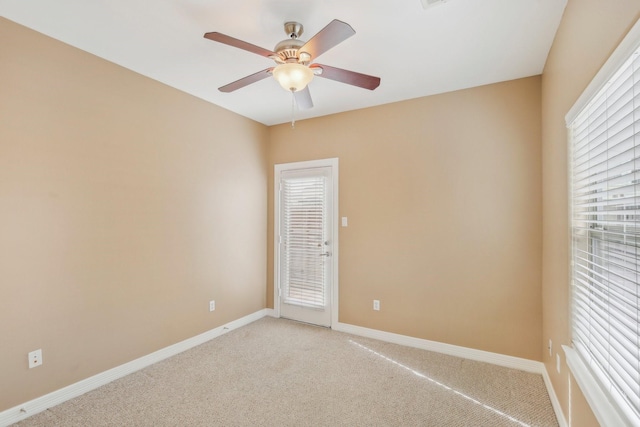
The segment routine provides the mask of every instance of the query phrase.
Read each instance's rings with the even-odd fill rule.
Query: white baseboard
[[[239,328],[255,321],[269,314],[269,309],[263,309],[221,326],[134,360],[75,383],[7,410],[0,412],[0,426],[5,427],[83,394],[122,377],[211,340],[232,330]]]
[[[352,325],[343,323],[332,326],[332,329],[339,331],[402,345],[445,354],[472,360],[484,362],[533,373],[541,374],[544,369],[542,362],[474,349],[428,340],[387,332]]]
[[[264,308],[265,314],[265,316],[274,317],[276,318],[280,316],[277,316],[275,310],[270,308],[266,308],[265,310]]]
[[[559,401],[552,384],[550,377],[546,368],[543,363],[543,369],[542,376],[549,396],[560,427],[570,427],[566,420]]]
[[[537,361],[505,355],[443,343],[362,327],[338,322],[338,324],[332,325],[332,329],[338,331],[392,343],[435,352],[482,362],[542,375],[548,393],[557,419],[560,427],[568,427],[565,417],[554,389],[551,382],[544,363]]]

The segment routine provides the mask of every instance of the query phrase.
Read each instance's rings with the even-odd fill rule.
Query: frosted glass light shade
[[[295,92],[301,90],[303,90],[312,79],[314,74],[310,68],[297,63],[286,63],[276,66],[273,70],[273,76],[285,90]]]

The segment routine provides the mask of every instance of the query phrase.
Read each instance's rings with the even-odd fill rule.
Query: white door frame
[[[332,219],[333,223],[331,240],[332,239],[331,251],[332,255],[328,258],[332,264],[332,274],[330,287],[331,297],[331,327],[338,325],[338,311],[339,307],[338,290],[338,264],[339,247],[338,243],[339,209],[338,203],[339,173],[339,163],[338,158],[325,159],[279,164],[274,165],[274,277],[274,313],[275,317],[280,317],[280,297],[279,293],[280,273],[280,247],[279,243],[280,227],[280,193],[279,188],[281,172],[287,170],[304,169],[324,167],[330,167],[332,171],[332,202],[333,206]]]

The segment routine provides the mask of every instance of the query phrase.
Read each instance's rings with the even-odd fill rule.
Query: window
[[[281,220],[280,233],[283,245],[281,251],[282,261],[281,284],[285,303],[323,309],[326,305],[326,271],[323,256],[327,250],[324,242],[328,241],[326,222],[326,174],[331,172],[317,168],[310,171],[282,171],[281,176]]]
[[[567,117],[570,139],[571,184],[572,268],[572,350],[567,350],[567,359],[574,375],[594,408],[594,412],[603,425],[640,424],[640,155],[640,24],[636,25],[595,79]],[[602,393],[604,400],[613,402],[610,409],[602,408],[604,402],[595,393]],[[592,396],[590,389],[598,389]]]

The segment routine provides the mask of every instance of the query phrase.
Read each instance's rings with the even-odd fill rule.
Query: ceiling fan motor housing
[[[292,62],[292,60],[298,61],[298,52],[301,47],[305,44],[305,42],[297,39],[287,39],[280,42],[275,46],[274,51],[279,55],[283,62]]]
[[[284,31],[290,38],[280,42],[275,46],[274,50],[278,55],[279,58],[274,58],[279,64],[281,59],[283,63],[292,62],[296,62],[307,66],[311,59],[311,55],[304,52],[299,52],[300,48],[306,43],[298,38],[302,35],[304,29],[302,24],[291,21],[284,24]]]

